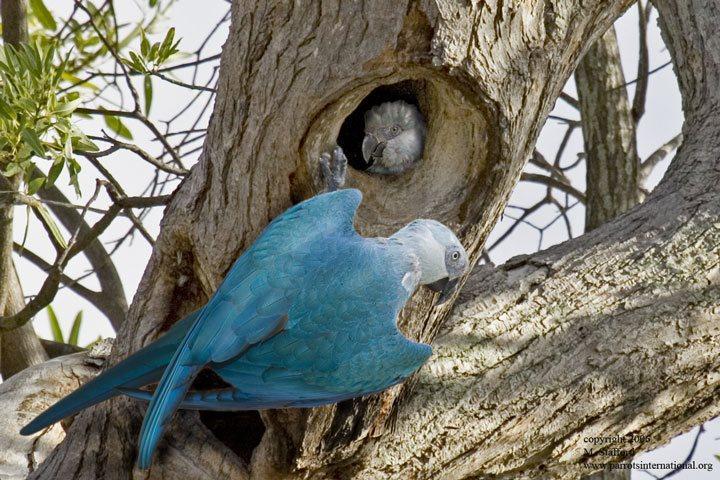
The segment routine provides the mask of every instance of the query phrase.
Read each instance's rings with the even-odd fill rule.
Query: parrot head
[[[362,145],[362,153],[369,172],[381,174],[394,174],[402,172],[413,165],[422,158],[424,147],[426,132],[425,120],[417,107],[401,100],[392,102],[388,102],[372,107],[365,115],[365,134]]]
[[[437,292],[442,292],[436,304],[442,304],[450,298],[457,288],[459,280],[467,271],[469,267],[469,260],[467,252],[455,234],[447,227],[438,221],[423,219],[413,221],[393,236],[410,246],[419,259],[420,267],[420,278],[419,283]]]

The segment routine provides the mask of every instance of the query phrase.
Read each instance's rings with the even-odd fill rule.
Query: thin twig
[[[649,16],[645,14],[645,9],[651,9],[652,5],[648,2],[646,8],[643,4],[642,0],[637,1],[638,11],[639,41],[639,47],[637,73],[637,84],[633,100],[631,112],[632,118],[635,124],[638,124],[645,111],[645,106],[648,86],[649,74],[649,58],[647,38],[647,27]]]

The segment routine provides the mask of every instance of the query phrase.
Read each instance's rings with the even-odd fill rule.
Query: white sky
[[[643,159],[681,130],[682,120],[679,94],[672,69],[668,67],[654,74],[651,78],[645,114],[639,126],[638,150]],[[176,38],[182,38],[181,50],[193,51],[213,24],[225,15],[228,5],[222,0],[205,1],[179,0],[171,10],[166,25],[176,27]],[[53,303],[65,332],[69,331],[72,319],[78,310],[83,310],[85,319],[79,342],[85,344],[100,336],[114,336],[109,323],[93,306],[66,289],[61,289]],[[113,256],[130,302],[139,282],[150,254],[150,246],[138,235],[132,243],[125,245]],[[141,193],[152,172],[138,160],[128,155],[118,155],[104,163],[133,196]],[[635,79],[638,46],[636,8],[632,7],[616,24],[626,80]],[[679,480],[717,478],[720,465],[714,455],[718,450],[716,437],[720,436],[720,422],[709,423],[694,459],[698,462],[713,462],[713,472],[683,471],[673,477]],[[500,263],[517,254],[535,252],[538,247],[538,233],[529,227],[521,226],[493,254],[493,262]],[[186,102],[187,94],[183,89],[166,83],[155,82],[152,118],[162,120],[178,110],[178,102]],[[640,456],[637,460],[666,461],[679,461],[684,459],[695,436],[691,434],[678,437],[668,446]],[[538,141],[538,149],[552,159],[564,132],[564,126],[550,119],[545,126]],[[654,13],[649,29],[650,69],[666,62],[670,57],[661,40]],[[53,250],[37,223],[31,221],[27,244],[30,249],[52,262]],[[19,260],[18,267],[26,294],[36,292],[44,279],[43,273],[25,261]],[[522,184],[512,195],[511,204],[530,205],[545,188],[530,184]],[[563,240],[568,236],[562,222],[556,222],[544,235],[542,249]],[[117,2],[120,19],[138,18],[142,14],[136,6],[147,2]],[[570,163],[582,149],[581,132],[575,131],[566,150],[564,165]],[[141,126],[130,125],[135,136],[135,142],[154,152],[159,150]],[[81,173],[84,198],[88,198],[92,193],[97,172],[88,166]],[[574,235],[581,234],[584,221],[582,205],[570,211]],[[208,45],[206,51],[208,55],[219,52],[227,33],[227,23]],[[46,339],[51,337],[46,314],[42,312],[33,320],[37,332]],[[153,236],[157,235],[162,214],[158,208],[144,221]],[[125,232],[129,224],[123,219],[101,238],[107,243]],[[578,119],[578,112],[559,100],[553,114]],[[79,255],[69,266],[70,276],[83,274],[89,266]],[[15,224],[17,241],[21,240],[25,225],[25,211],[18,209]],[[584,189],[584,169],[576,169],[572,175],[573,185]],[[47,2],[58,13],[67,11],[72,1]],[[554,215],[550,208],[538,213],[538,223],[547,223]],[[505,230],[512,220],[506,218],[496,228],[489,242]],[[658,182],[670,159],[658,168],[653,178],[653,185]],[[633,479],[651,479],[650,474],[634,471]],[[572,79],[564,90],[575,97],[575,88]],[[85,127],[96,129],[104,127],[101,122],[92,122]],[[86,286],[97,289],[97,281],[85,281]],[[69,198],[75,199],[70,189],[65,188]]]

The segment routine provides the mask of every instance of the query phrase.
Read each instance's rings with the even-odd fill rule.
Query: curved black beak
[[[440,305],[446,302],[454,293],[457,288],[459,281],[458,277],[450,281],[449,277],[446,277],[426,285],[427,287],[436,292],[440,292],[441,293],[435,305]]]
[[[366,162],[367,168],[373,166],[377,160],[382,159],[385,147],[386,147],[386,142],[381,140],[372,134],[366,134],[366,135],[363,141],[362,148],[363,156]]]
[[[384,150],[386,146],[386,142],[382,141],[381,141],[376,144],[372,150],[371,156],[380,158],[383,156]]]

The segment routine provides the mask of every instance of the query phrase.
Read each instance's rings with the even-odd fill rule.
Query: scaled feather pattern
[[[400,311],[419,283],[447,291],[467,269],[467,254],[453,233],[438,221],[422,220],[413,222],[389,238],[365,238],[358,235],[352,223],[362,196],[358,190],[348,189],[319,195],[290,208],[270,223],[252,246],[238,259],[208,303],[175,324],[167,333],[95,378],[46,410],[21,430],[26,436],[92,405],[122,393],[150,402],[140,431],[138,467],[148,469],[163,431],[177,409],[238,410],[317,406],[381,391],[407,378],[431,356],[431,346],[406,339],[395,326]],[[190,391],[191,382],[203,367],[212,369],[232,387],[209,391]],[[159,381],[153,393],[140,388]]]

